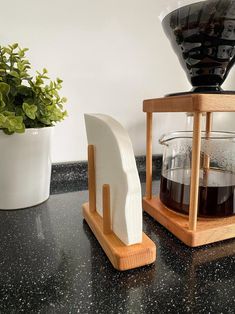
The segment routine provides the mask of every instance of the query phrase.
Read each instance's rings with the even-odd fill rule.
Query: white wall
[[[83,115],[85,112],[104,113],[111,115],[122,123],[128,130],[132,139],[136,155],[145,154],[145,116],[142,112],[142,99],[160,97],[167,93],[188,90],[190,86],[183,71],[166,38],[162,31],[158,16],[166,0],[37,0],[14,0],[10,1],[1,1],[0,38],[1,45],[17,42],[22,46],[30,48],[28,55],[35,69],[40,69],[45,66],[53,78],[59,76],[65,81],[62,92],[68,99],[68,106],[69,118],[55,128],[53,147],[53,162],[86,160],[86,138]],[[156,140],[162,133],[183,128],[185,124],[184,114],[160,114],[155,120],[154,154],[161,152]],[[217,129],[234,129],[234,115],[228,114],[219,114],[215,119]],[[235,88],[234,79],[235,71],[228,78],[226,87]]]

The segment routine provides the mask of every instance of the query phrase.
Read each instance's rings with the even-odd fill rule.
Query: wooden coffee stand
[[[206,113],[207,118],[206,125],[206,131],[208,135],[211,129],[211,117],[213,112],[235,112],[235,95],[195,94],[185,94],[187,95],[173,96],[148,100],[144,100],[143,110],[147,116],[147,136],[146,159],[146,195],[143,199],[143,207],[146,212],[187,245],[191,247],[195,247],[235,237],[235,216],[224,218],[198,218],[198,204],[199,182],[200,162],[201,140],[201,122],[202,114]],[[194,116],[192,154],[192,163],[189,216],[179,214],[168,208],[161,202],[159,198],[152,195],[152,135],[153,113],[162,113],[165,112],[192,112]],[[209,160],[204,162],[205,166],[209,164]]]

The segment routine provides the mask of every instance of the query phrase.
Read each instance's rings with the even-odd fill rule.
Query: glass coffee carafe
[[[223,91],[221,87],[234,63],[235,59],[235,0],[215,0],[195,1],[183,0],[179,1],[175,0],[167,0],[165,3],[165,10],[163,10],[160,17],[164,31],[170,41],[174,51],[177,55],[180,62],[187,75],[187,76],[193,87],[191,92],[208,93],[235,93],[230,91]]]
[[[200,161],[200,172],[199,193],[198,216],[205,217],[225,217],[235,214],[235,133],[225,132],[210,132],[210,134],[202,132],[201,154]],[[159,141],[164,147],[163,163],[161,179],[160,196],[161,202],[171,209],[184,214],[189,214],[190,187],[192,155],[192,131],[186,132],[175,132],[168,135],[164,135]]]

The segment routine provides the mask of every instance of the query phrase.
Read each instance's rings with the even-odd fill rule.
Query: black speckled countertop
[[[144,230],[147,234],[157,245],[157,259],[155,264],[127,272],[119,272],[113,269],[87,224],[83,221],[81,207],[83,202],[87,201],[88,195],[87,191],[77,191],[52,195],[48,201],[36,207],[17,211],[0,211],[0,267],[1,271],[0,282],[0,313],[106,313],[235,313],[235,239],[195,249],[188,248],[147,215],[144,213]],[[155,181],[155,190],[159,186]]]

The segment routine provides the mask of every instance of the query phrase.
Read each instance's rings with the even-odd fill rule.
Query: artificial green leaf
[[[5,124],[6,120],[6,117],[2,114],[0,112],[0,126],[4,124]]]
[[[62,97],[61,100],[61,102],[65,103],[66,101],[67,103],[67,98],[66,97]]]
[[[16,49],[18,47],[18,43],[14,43],[12,46],[13,49]]]
[[[6,135],[10,135],[14,134],[14,131],[10,131],[6,128],[3,129],[3,130]]]
[[[21,49],[18,53],[19,57],[22,58],[25,56],[25,52],[22,50]]]
[[[8,119],[10,126],[15,128],[16,129],[20,129],[22,126],[23,118],[19,116],[9,116]]]
[[[22,124],[21,128],[16,129],[15,132],[18,133],[24,133],[25,131],[25,126],[22,122]]]
[[[18,92],[17,87],[18,89],[18,85],[11,85],[10,88],[10,95],[11,93],[12,97],[15,97],[16,96]]]
[[[10,71],[10,73],[9,74],[14,77],[19,78],[19,73],[18,73],[15,71]]]
[[[1,92],[0,93],[0,110],[2,110],[6,105],[3,99],[3,96]]]
[[[17,90],[19,94],[26,96],[28,96],[32,95],[32,91],[31,88],[27,87],[29,86],[19,85],[21,86],[17,86]]]
[[[11,54],[11,49],[10,49],[7,47],[3,47],[2,49],[3,53],[6,53]]]
[[[37,106],[33,105],[29,105],[28,103],[23,103],[23,106],[22,107],[25,113],[30,119],[34,120],[36,118]]]
[[[3,111],[2,114],[8,117],[16,116],[15,115],[15,113],[13,112],[7,111]]]
[[[51,125],[51,123],[50,119],[45,117],[41,117],[40,119],[39,117],[39,121],[46,125]]]
[[[10,89],[10,85],[6,83],[2,82],[0,82],[0,91],[3,96],[8,96]]]

